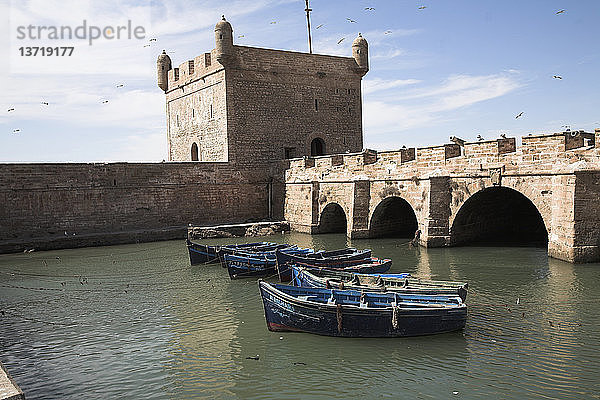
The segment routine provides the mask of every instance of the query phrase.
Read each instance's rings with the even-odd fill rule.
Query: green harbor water
[[[335,249],[349,244],[361,248],[371,248],[375,256],[394,259],[391,272],[409,272],[416,277],[467,281],[469,285],[467,325],[463,331],[426,337],[383,339],[355,339],[326,337],[301,333],[275,333],[267,330],[256,280],[231,280],[218,264],[190,266],[185,241],[165,242],[8,255],[0,255],[0,359],[29,399],[194,399],[199,398],[232,399],[405,398],[600,399],[600,264],[574,265],[548,258],[544,248],[472,247],[437,249],[411,248],[404,239],[359,240],[348,243],[343,235],[320,235],[287,234],[258,239],[292,243],[321,249]],[[257,238],[212,240],[208,243],[257,242]]]

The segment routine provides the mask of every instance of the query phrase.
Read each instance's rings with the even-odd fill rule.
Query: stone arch
[[[507,245],[548,245],[548,229],[542,214],[539,209],[530,198],[518,190],[504,186],[491,186],[478,191],[464,201],[458,210],[451,223],[450,238],[450,245],[480,244]]]
[[[346,214],[343,208],[338,204],[333,202],[326,205],[321,213],[319,217],[318,233],[347,233],[347,219]]]
[[[311,157],[317,156],[321,156],[325,155],[326,150],[325,147],[325,143],[323,139],[319,137],[315,137],[311,142]]]
[[[369,224],[369,237],[396,237],[413,238],[418,228],[418,224],[416,214],[412,206],[405,199],[395,196],[391,196],[382,200],[375,208],[372,214]]]
[[[193,142],[191,146],[191,161],[199,161],[199,151],[197,143]]]

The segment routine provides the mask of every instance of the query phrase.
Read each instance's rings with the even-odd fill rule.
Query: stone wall
[[[195,142],[199,149],[198,161],[231,161],[240,168],[253,167],[275,160],[311,154],[311,141],[317,137],[323,140],[326,154],[362,151],[361,75],[353,58],[321,55],[239,46],[234,46],[234,51],[225,66],[216,61],[215,52],[191,60],[168,72],[167,115],[169,150],[169,161],[191,161],[191,148]]]
[[[266,220],[269,215],[268,186],[270,177],[276,176],[277,168],[239,171],[225,164],[179,163],[122,163],[98,164],[0,164],[0,252],[17,251],[32,247],[38,248],[73,247],[124,242],[165,239],[184,236],[187,224],[202,225]],[[281,217],[280,209],[272,212],[274,218]]]
[[[168,91],[166,103],[167,115],[167,132],[169,147],[169,161],[192,161],[191,149],[194,142],[198,148],[198,161],[221,162],[228,162],[227,119],[226,104],[225,73],[222,68],[211,72],[203,77],[185,81],[185,85],[176,86]],[[180,78],[183,82],[185,78]]]
[[[313,199],[322,197],[324,189],[331,193],[325,198],[340,205],[348,222],[347,235],[354,238],[373,237],[376,233],[373,227],[377,222],[377,230],[392,230],[374,219],[392,218],[400,225],[414,226],[414,216],[421,232],[420,243],[427,246],[444,246],[492,238],[482,238],[483,234],[519,243],[527,240],[547,242],[550,256],[576,262],[599,260],[600,229],[596,228],[600,215],[600,146],[595,146],[600,131],[594,134],[569,132],[523,137],[521,146],[516,146],[515,137],[469,143],[459,146],[455,144],[382,152],[367,152],[290,160],[290,167],[286,172],[286,196],[285,219],[294,222],[292,229],[314,232],[320,221],[323,205]],[[409,229],[396,231],[409,237]]]

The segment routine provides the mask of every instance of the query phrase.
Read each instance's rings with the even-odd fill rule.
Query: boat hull
[[[267,327],[272,331],[297,331],[329,336],[352,337],[399,337],[428,335],[449,332],[463,329],[465,325],[467,314],[466,306],[462,303],[453,307],[441,308],[396,308],[390,307],[376,310],[346,305],[324,304],[316,304],[291,298],[280,292],[264,282],[259,283],[264,308]]]
[[[218,256],[217,254],[218,250],[218,246],[210,246],[192,242],[187,239],[187,246],[191,265],[195,265],[216,262],[218,262]]]
[[[371,258],[371,250],[366,250],[356,251],[348,254],[343,254],[333,257],[317,258],[319,253],[315,253],[309,257],[287,253],[283,251],[276,251],[276,265],[279,278],[281,282],[289,282],[292,278],[292,272],[289,265],[296,264],[300,264],[307,267],[334,269],[341,269],[360,264],[366,259]],[[363,271],[366,273],[374,273],[388,271],[391,265],[391,260],[389,265],[383,265],[370,271]],[[331,253],[342,252],[340,250]]]
[[[412,284],[412,282],[428,282],[411,278],[410,273],[400,274],[396,274],[394,278],[390,278],[385,275],[377,275],[368,280],[375,283],[378,277],[386,277],[380,280],[381,285],[373,284],[355,284],[352,279],[339,279],[355,275],[346,273],[336,275],[337,271],[326,271],[329,276],[318,276],[319,271],[312,271],[309,269],[292,266],[292,281],[295,286],[306,287],[342,289],[364,291],[385,292],[390,291],[404,294],[423,295],[459,296],[464,303],[467,296],[467,291],[466,284],[453,286],[441,286]],[[397,285],[389,285],[393,279]]]
[[[274,259],[258,259],[225,254],[224,259],[230,278],[235,279],[257,277],[262,277],[276,274],[275,261]]]

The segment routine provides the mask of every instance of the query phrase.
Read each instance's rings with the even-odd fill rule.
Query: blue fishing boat
[[[236,249],[240,250],[243,249],[248,251],[254,248],[264,248],[268,246],[274,247],[275,243],[263,242],[218,246],[214,246],[197,243],[190,241],[189,237],[186,241],[188,249],[191,265],[215,262],[219,262],[218,252],[223,249]]]
[[[238,251],[233,254],[223,254],[223,261],[227,269],[231,279],[255,277],[260,276],[267,276],[276,274],[276,265],[275,252],[259,252],[255,253]],[[294,254],[308,254],[313,251],[312,249],[298,248],[295,246],[291,246],[282,251]]]
[[[392,274],[370,274],[354,273],[338,270],[314,269],[293,265],[292,270],[293,284],[297,286],[310,287],[321,287],[365,291],[375,291],[382,292],[391,291],[405,294],[457,296],[464,302],[467,296],[468,284],[463,282],[443,281],[425,280],[412,277],[410,273]]]
[[[264,256],[268,256],[274,259],[276,250],[284,250],[297,248],[297,246],[288,244],[281,244],[266,242],[265,243],[244,248],[232,246],[223,246],[217,251],[217,255],[222,267],[227,269],[227,265],[223,256],[227,254],[234,255],[244,253],[241,255],[252,255],[261,258]]]
[[[263,281],[259,281],[259,288],[262,298],[267,326],[270,331],[298,331],[330,336],[357,337],[396,337],[426,335],[455,331],[464,328],[467,315],[467,307],[459,297],[443,296],[411,295],[388,292],[362,292],[357,291],[320,288],[308,288],[276,284],[272,285]]]
[[[305,255],[296,255],[281,251],[276,251],[276,264],[279,277],[281,282],[290,282],[292,275],[289,266],[293,264],[298,265],[312,267],[319,267],[331,269],[339,269],[365,263],[364,260],[371,258],[371,249],[358,250],[354,248],[346,248],[344,249],[329,251],[320,251]],[[386,270],[384,265],[381,270],[374,270],[371,272],[384,272],[388,270],[391,265],[391,260]]]

